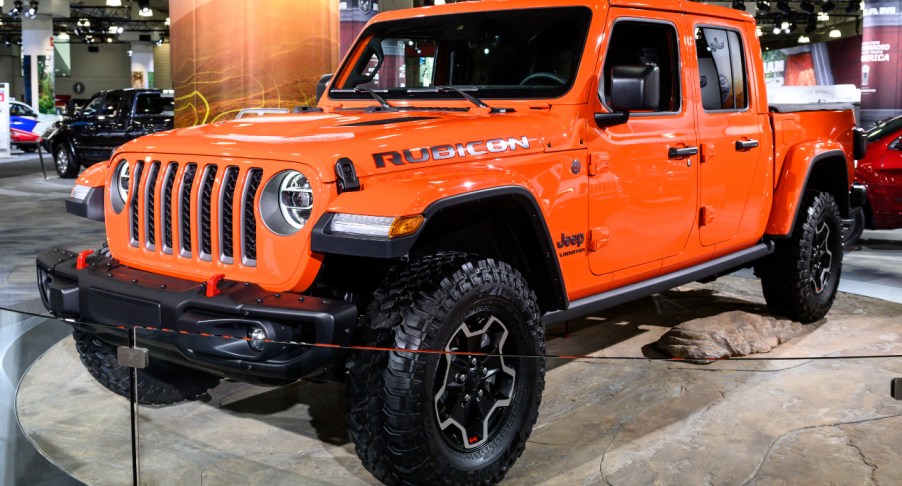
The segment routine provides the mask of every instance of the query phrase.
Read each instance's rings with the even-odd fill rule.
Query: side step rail
[[[577,319],[644,297],[724,272],[771,254],[774,250],[774,242],[767,241],[746,249],[710,261],[649,280],[629,285],[571,302],[568,309],[556,311],[545,314],[544,323],[546,327],[563,322]]]

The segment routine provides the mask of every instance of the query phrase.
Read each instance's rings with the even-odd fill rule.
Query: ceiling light
[[[25,12],[25,17],[33,19],[37,14],[39,6],[38,0],[31,0],[29,3],[29,8]]]
[[[746,11],[746,7],[744,1],[734,0],[732,3],[732,8],[737,10]]]
[[[771,7],[769,1],[764,0],[760,0],[756,2],[756,7],[758,11],[769,12]]]
[[[164,22],[166,26],[170,26],[170,19],[171,18],[167,17]]]
[[[832,38],[838,38],[842,37],[840,30],[836,29],[834,29],[829,32],[829,37]]]
[[[781,32],[781,30],[779,26],[775,26],[773,30],[773,34],[780,34]]]
[[[124,28],[120,26],[113,25],[108,28],[108,33],[111,34],[121,34],[124,32]]]
[[[148,7],[146,7],[139,10],[139,16],[145,17],[149,17],[153,16],[153,11]]]
[[[784,21],[780,24],[780,28],[784,30],[788,30],[790,27],[790,22],[786,21]]]
[[[106,0],[106,6],[111,7],[121,7],[122,5],[122,1],[120,0]]]
[[[66,32],[61,32],[57,37],[58,40],[62,41],[66,41],[70,40],[70,35]]]
[[[800,44],[810,43],[810,38],[804,35],[799,37],[798,42]]]
[[[756,27],[756,35],[757,37],[761,37],[763,35],[763,31],[762,30],[759,25],[759,27]]]
[[[822,11],[817,14],[816,20],[819,22],[826,22],[830,20],[830,15],[827,13]]]

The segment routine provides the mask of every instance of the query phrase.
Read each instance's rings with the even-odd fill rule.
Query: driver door
[[[686,77],[682,71],[686,54],[677,34],[683,27],[683,15],[675,13],[613,8],[608,22],[609,42],[599,65],[598,77],[604,81],[603,93],[596,103],[598,111],[610,112],[610,88],[611,72],[615,66],[657,66],[660,71],[660,101],[657,109],[631,113],[627,123],[604,128],[590,122],[588,146],[590,159],[589,198],[590,247],[589,264],[593,274],[610,276],[614,287],[630,283],[662,268],[664,259],[678,255],[684,250],[694,227],[698,205],[698,142],[695,123],[695,105],[683,97],[687,92]]]

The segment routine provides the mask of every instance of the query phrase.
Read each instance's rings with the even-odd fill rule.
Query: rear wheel
[[[219,383],[220,378],[198,371],[155,359],[147,368],[138,370],[138,403],[153,405],[165,405],[198,398]],[[73,334],[78,352],[82,362],[94,378],[102,385],[115,393],[127,398],[131,396],[129,368],[118,365],[116,347],[100,340],[91,334],[76,329]]]
[[[865,225],[865,215],[863,206],[852,210],[849,219],[842,220],[843,248],[846,251],[852,251],[855,247],[863,232]]]
[[[53,156],[56,170],[60,178],[75,178],[78,174],[80,168],[78,162],[72,154],[66,142],[61,142],[54,147]]]
[[[523,451],[536,419],[544,383],[544,350],[544,332],[535,296],[521,275],[505,263],[454,253],[443,253],[420,259],[390,277],[383,290],[377,292],[368,313],[370,344],[423,352],[385,351],[361,351],[354,354],[349,377],[350,433],[364,466],[378,479],[388,484],[410,483],[487,484],[498,483]]]
[[[841,219],[834,198],[828,193],[809,191],[803,197],[802,206],[792,234],[787,240],[778,241],[774,254],[758,262],[755,269],[761,279],[764,296],[771,311],[803,323],[813,322],[824,317],[831,307],[838,288],[842,266],[843,246]]]

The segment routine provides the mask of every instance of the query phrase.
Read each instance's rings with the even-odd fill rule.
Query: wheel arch
[[[312,234],[311,250],[324,255],[324,266],[337,269],[372,268],[378,273],[384,270],[388,261],[442,251],[460,251],[505,261],[520,272],[537,295],[542,312],[565,309],[567,305],[567,297],[560,267],[543,213],[533,195],[524,187],[514,185],[483,189],[440,199],[432,203],[422,211],[425,222],[414,235],[387,240],[354,238],[331,234],[329,229],[334,214],[328,213],[317,222]],[[327,273],[322,273],[318,280],[339,281]]]
[[[798,219],[802,201],[805,191],[812,189],[831,194],[836,202],[842,217],[848,217],[850,213],[848,163],[845,152],[839,149],[827,150],[811,155],[812,147],[799,147],[789,156],[780,179],[780,183],[775,190],[771,212],[766,231],[769,236],[779,238],[791,235]]]
[[[414,255],[441,251],[462,251],[506,262],[521,273],[537,295],[541,312],[545,312],[567,308],[567,297],[560,267],[544,216],[532,194],[524,188],[518,186],[493,188],[455,196],[435,202],[426,209],[427,222],[411,251]]]

